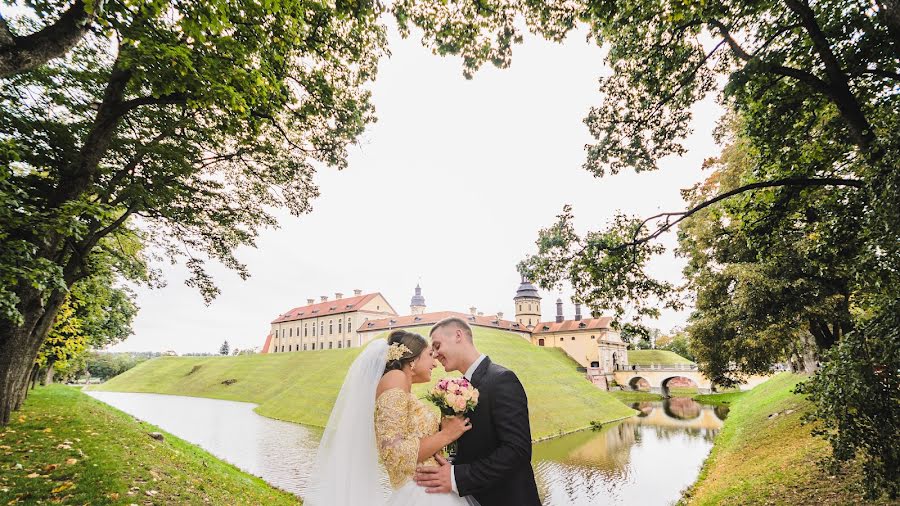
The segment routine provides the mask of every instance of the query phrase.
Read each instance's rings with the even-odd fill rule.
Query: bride
[[[421,335],[397,329],[386,340],[376,340],[369,344],[350,367],[321,439],[308,493],[304,501],[307,506],[465,506],[469,503],[454,493],[432,494],[416,484],[412,478],[418,464],[436,466],[439,451],[471,428],[466,418],[446,417],[441,424],[435,411],[425,405],[411,393],[411,384],[429,382],[435,365],[428,342]],[[389,497],[385,497],[385,484],[388,480],[393,490]]]

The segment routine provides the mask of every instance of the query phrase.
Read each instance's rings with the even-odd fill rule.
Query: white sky
[[[110,349],[116,351],[216,352],[224,339],[239,348],[262,346],[271,320],[288,309],[305,304],[306,299],[342,292],[347,296],[356,288],[382,292],[400,314],[407,314],[414,287],[420,279],[429,309],[466,311],[473,305],[488,314],[503,310],[505,318],[513,319],[513,296],[520,280],[514,265],[534,250],[538,229],[550,225],[565,203],[572,204],[579,232],[602,228],[617,210],[642,216],[683,208],[679,192],[705,177],[700,168],[704,158],[719,153],[710,133],[722,111],[712,99],[698,105],[686,156],[663,160],[662,171],[595,178],[582,168],[585,144],[592,141],[583,122],[590,106],[599,103],[598,76],[607,71],[599,48],[585,41],[584,32],[574,34],[562,45],[529,36],[514,51],[511,69],[483,68],[470,82],[463,78],[459,59],[435,57],[414,38],[403,40],[393,30],[390,37],[391,58],[383,61],[373,90],[378,119],[351,150],[349,170],[322,169],[315,178],[321,192],[310,214],[298,218],[279,212],[281,229],[262,231],[257,249],[242,249],[237,256],[248,264],[252,277],[246,282],[224,268],[213,270],[222,294],[207,308],[197,292],[183,284],[187,272],[180,266],[163,266],[169,286],[159,290],[137,289],[140,311],[134,323],[135,335]],[[683,262],[670,253],[652,265],[655,274],[673,281],[680,281]],[[556,297],[563,296],[567,317],[574,311],[565,292],[542,292],[544,320],[554,317]],[[646,322],[665,331],[684,323],[689,313],[665,311],[660,321]],[[673,233],[664,242],[674,245]]]

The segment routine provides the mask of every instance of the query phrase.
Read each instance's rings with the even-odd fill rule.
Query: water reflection
[[[299,495],[306,489],[312,469],[313,460],[321,434],[320,430],[297,424],[266,418],[252,411],[256,404],[231,401],[157,394],[86,391],[89,395],[201,447],[218,457],[282,489]]]
[[[633,404],[639,415],[605,427],[599,431],[585,431],[535,445],[533,458],[539,487],[545,506],[631,504],[667,504],[678,500],[681,490],[693,482],[712,445],[712,441],[728,411],[698,404],[690,398],[673,398],[662,402],[645,402]]]
[[[646,402],[633,404],[639,415],[604,427],[598,431],[585,431],[534,445],[533,460],[539,488],[545,506],[633,504],[645,505],[666,504],[677,500],[682,489],[692,483],[712,445],[712,439],[722,425],[727,409],[700,405],[688,398],[675,398],[662,402]],[[302,497],[307,487],[321,431],[300,425],[266,418],[254,413],[254,404],[220,400],[152,394],[89,391],[90,395],[195,444],[280,488]]]

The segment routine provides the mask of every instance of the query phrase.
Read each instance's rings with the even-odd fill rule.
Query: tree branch
[[[33,34],[17,38],[10,30],[5,20],[0,15],[0,78],[33,69],[55,58],[62,56],[70,50],[82,39],[89,29],[92,22],[96,17],[102,2],[98,2],[95,12],[87,12],[84,0],[75,0],[72,6],[54,23]]]
[[[637,229],[638,233],[645,225],[654,220],[665,218],[665,223],[653,232],[643,237],[634,239],[627,243],[621,244],[607,250],[611,252],[639,245],[650,241],[658,237],[685,219],[700,211],[728,198],[753,190],[776,187],[808,187],[831,186],[845,186],[857,188],[864,188],[864,183],[858,180],[835,178],[816,178],[794,177],[771,181],[766,181],[748,184],[716,196],[686,211],[661,213],[643,220]],[[673,221],[669,221],[673,218],[678,218]]]

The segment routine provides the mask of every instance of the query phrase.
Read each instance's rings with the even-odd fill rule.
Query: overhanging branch
[[[649,222],[660,219],[665,219],[664,223],[653,232],[643,237],[636,237],[630,242],[621,244],[607,250],[611,252],[633,247],[650,241],[660,236],[685,219],[704,209],[729,198],[746,192],[764,188],[783,187],[810,187],[833,186],[844,186],[858,188],[864,188],[864,183],[858,180],[837,178],[814,178],[794,177],[777,180],[758,182],[745,185],[721,194],[701,203],[686,211],[661,213],[643,220],[637,229],[636,234],[640,232]]]

